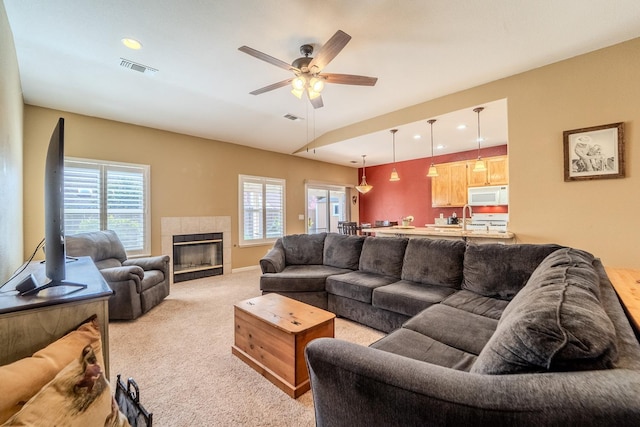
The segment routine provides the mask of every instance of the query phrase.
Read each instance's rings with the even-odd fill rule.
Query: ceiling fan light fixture
[[[310,87],[309,89],[308,87],[308,95],[310,100],[312,100],[320,96],[321,95],[319,92],[315,91]]]
[[[292,81],[292,86],[294,90],[300,90],[300,91],[304,90],[304,89],[306,85],[306,79],[302,76],[296,76]]]
[[[310,79],[309,87],[310,91],[316,92],[316,93],[320,94],[324,87],[324,81],[322,78],[314,77]]]
[[[361,194],[365,194],[369,192],[373,187],[367,183],[365,173],[365,159],[366,155],[362,155],[363,161],[363,170],[362,177],[361,181],[359,185],[355,187],[357,191],[361,193]]]
[[[292,89],[291,93],[295,95],[298,99],[302,99],[302,95],[303,95],[304,91],[303,89],[299,89],[293,88],[295,89]]]

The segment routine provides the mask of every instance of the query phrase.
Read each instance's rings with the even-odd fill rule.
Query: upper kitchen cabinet
[[[473,169],[476,160],[467,162],[467,181],[469,187],[491,185],[499,185],[508,184],[508,155],[483,158],[487,167],[486,171],[480,172],[474,172]]]
[[[467,201],[467,166],[466,162],[455,162],[436,165],[438,176],[432,178],[432,207],[461,207],[465,205]]]

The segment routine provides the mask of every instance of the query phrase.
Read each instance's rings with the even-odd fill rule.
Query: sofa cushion
[[[463,351],[449,346],[420,333],[406,328],[400,328],[389,335],[381,339],[370,345],[369,347],[414,359],[445,367],[468,372],[476,359],[475,355]]]
[[[260,288],[262,291],[277,292],[282,291],[295,292],[324,291],[326,278],[332,275],[340,274],[352,271],[324,265],[292,265],[284,268],[283,272],[277,273],[266,273],[261,276],[260,281]]]
[[[540,245],[536,244],[516,244],[512,245],[490,244],[471,244],[467,245],[464,257],[464,277],[462,288],[484,296],[511,300],[526,283],[533,272],[545,257],[562,246],[551,244]]]
[[[461,290],[456,292],[442,301],[442,304],[463,310],[475,314],[490,318],[490,319],[499,320],[504,310],[509,302],[505,300],[483,296],[467,290]]]
[[[588,253],[565,247],[553,253],[544,260],[532,275],[524,289],[509,303],[499,322],[497,330],[479,356],[471,371],[486,374],[504,374],[528,372],[562,371],[611,368],[617,356],[616,337],[614,326],[599,301],[599,277],[592,263],[594,258]]]
[[[97,266],[98,262],[106,259],[113,258],[121,263],[127,259],[126,250],[115,232],[111,230],[100,231],[81,233],[74,235],[68,235],[65,239],[66,253],[70,256],[90,256]],[[117,265],[110,265],[97,268],[113,267]]]
[[[478,355],[496,330],[499,321],[441,304],[436,304],[418,314],[406,322],[403,327],[420,333],[449,346],[471,354]]]
[[[394,278],[366,272],[356,271],[343,274],[327,277],[326,282],[326,291],[330,294],[340,296],[359,301],[364,303],[371,304],[372,300],[373,290],[376,288],[387,285],[396,281]]]
[[[328,233],[325,239],[324,246],[324,257],[323,261],[325,265],[354,270],[358,270],[362,248],[365,238],[364,236],[345,235],[334,233]]]
[[[424,284],[402,280],[385,286],[379,287],[373,290],[372,304],[375,307],[411,316],[415,315],[426,308],[439,302],[456,291],[447,287]]]
[[[298,234],[283,236],[282,243],[285,253],[285,259],[286,265],[302,265],[313,264],[318,265],[323,264],[323,251],[325,238],[327,233],[321,233],[317,234]]]
[[[367,237],[364,242],[360,259],[359,268],[361,271],[400,279],[405,250],[408,242],[407,238],[387,237],[382,238],[378,237]]]
[[[401,276],[403,280],[426,284],[444,286],[460,290],[463,276],[463,263],[466,245],[462,240],[426,239],[410,239],[407,245],[404,257]]]

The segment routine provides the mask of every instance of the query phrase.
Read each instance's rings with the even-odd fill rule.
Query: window
[[[270,243],[283,236],[285,231],[284,221],[285,215],[285,180],[281,179],[239,175],[239,227],[240,245],[253,245]]]
[[[150,223],[148,210],[149,202],[149,166],[123,163],[112,163],[94,160],[65,158],[64,185],[65,235],[71,235],[82,232],[112,229],[117,233],[129,256],[144,255],[150,254]]]

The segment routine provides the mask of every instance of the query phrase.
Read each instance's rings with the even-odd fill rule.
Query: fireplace
[[[174,283],[223,274],[223,232],[214,232],[212,233],[206,233],[175,235],[173,237],[173,279]]]

